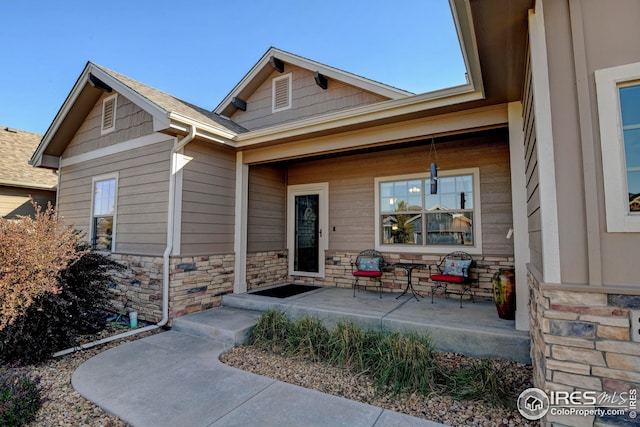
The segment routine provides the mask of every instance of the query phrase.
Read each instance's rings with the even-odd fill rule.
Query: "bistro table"
[[[392,268],[401,268],[405,270],[407,274],[407,285],[403,293],[399,295],[396,299],[397,299],[405,295],[410,290],[413,296],[419,301],[419,297],[424,297],[416,292],[413,286],[412,281],[412,271],[416,269],[421,269],[427,267],[427,265],[422,263],[416,263],[398,262],[396,263],[391,263]]]

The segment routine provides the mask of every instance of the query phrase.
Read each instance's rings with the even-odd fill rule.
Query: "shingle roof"
[[[33,167],[28,162],[31,156],[36,149],[42,137],[41,135],[25,131],[13,129],[5,126],[0,126],[0,163],[2,166],[0,169],[0,185],[16,186],[21,187],[45,189],[55,189],[57,182],[57,177],[53,171]]]
[[[168,112],[173,112],[216,127],[222,127],[236,133],[242,133],[248,130],[232,121],[207,110],[182,100],[152,87],[139,82],[126,76],[94,63],[92,64],[145,98]]]

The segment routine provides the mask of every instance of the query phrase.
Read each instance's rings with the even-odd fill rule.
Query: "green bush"
[[[77,345],[77,338],[84,334],[95,333],[104,328],[106,320],[106,312],[113,311],[111,303],[112,294],[109,289],[110,272],[124,268],[100,253],[84,252],[83,246],[76,249],[84,254],[78,260],[61,272],[58,278],[58,291],[46,293],[37,297],[24,313],[11,324],[0,331],[0,361],[28,364],[38,363],[49,358],[54,352]]]
[[[292,323],[283,312],[272,309],[262,313],[252,331],[250,339],[250,344],[262,349],[269,351],[282,353],[288,351],[287,339],[291,331]]]
[[[330,334],[328,349],[328,362],[339,367],[348,367],[356,369],[363,372],[368,370],[370,364],[367,359],[368,351],[380,338],[380,332],[363,330],[351,322],[347,321],[339,321]]]
[[[37,380],[33,381],[23,372],[0,369],[0,425],[7,427],[22,426],[33,420],[42,403]]]
[[[493,404],[515,409],[515,403],[518,397],[509,395],[510,387],[504,383],[503,376],[500,371],[496,366],[496,361],[492,360],[480,359],[482,360],[472,360],[468,366],[456,371],[449,373],[447,377],[446,390],[454,399],[461,400],[481,400]]]
[[[368,360],[370,373],[375,378],[379,389],[387,387],[395,393],[407,391],[417,391],[425,394],[439,389],[442,377],[435,355],[433,344],[429,336],[412,332],[404,334],[397,332],[390,332],[381,335],[375,346],[368,348]]]
[[[327,357],[330,334],[319,319],[310,316],[306,316],[293,322],[290,326],[290,330],[287,342],[287,353],[294,355],[306,357],[313,361],[318,362],[325,360]]]

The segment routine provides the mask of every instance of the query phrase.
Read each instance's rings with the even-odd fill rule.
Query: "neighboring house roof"
[[[277,60],[319,73],[331,79],[338,80],[366,91],[374,93],[390,100],[405,98],[414,94],[410,92],[353,74],[276,48],[271,47],[215,109],[215,113],[226,116],[231,116],[236,109],[233,103],[233,98],[246,99],[248,95],[267,79],[274,69],[273,58]]]
[[[13,129],[2,125],[0,128],[0,157],[2,160],[2,167],[0,170],[0,185],[6,186],[39,189],[50,190],[55,190],[57,183],[57,178],[56,174],[50,171],[33,167],[28,162],[32,154],[40,142],[41,135],[25,131]]]

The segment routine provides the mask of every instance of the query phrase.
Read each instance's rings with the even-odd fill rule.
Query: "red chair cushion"
[[[355,276],[368,277],[378,277],[382,275],[382,271],[368,271],[358,270],[353,272],[354,277]]]
[[[443,274],[435,274],[430,276],[432,281],[452,282],[456,283],[460,283],[464,281],[464,276],[451,275]]]

